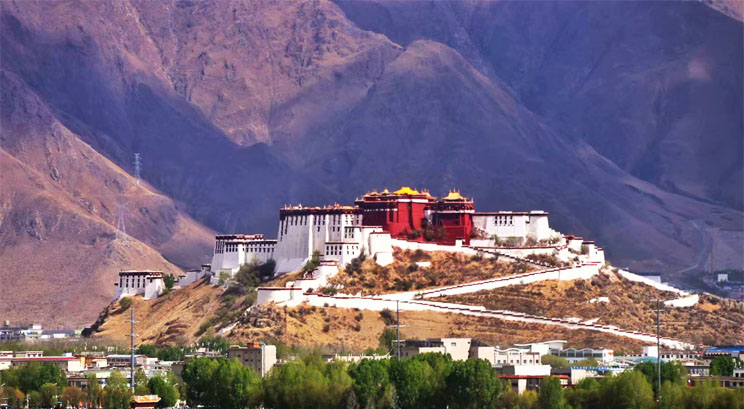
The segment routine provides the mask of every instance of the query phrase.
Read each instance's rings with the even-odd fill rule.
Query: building
[[[85,370],[85,356],[74,356],[70,354],[63,355],[65,356],[35,357],[0,357],[0,370],[21,367],[33,362],[46,363],[50,363],[58,365],[62,370],[68,373],[73,372],[81,372]]]
[[[559,233],[551,229],[548,221],[549,213],[539,210],[524,212],[503,211],[493,212],[477,212],[473,213],[472,218],[473,228],[481,235],[489,238],[496,236],[500,239],[514,239],[515,243],[522,245],[526,243],[530,238],[537,243],[559,236]]]
[[[551,367],[548,365],[506,365],[497,369],[501,380],[509,383],[513,391],[520,394],[527,390],[537,391],[543,378],[551,375]],[[560,382],[564,387],[569,385],[569,375],[556,375]]]
[[[274,365],[277,363],[276,352],[276,347],[273,345],[266,345],[262,343],[254,343],[244,347],[238,346],[231,346],[228,351],[228,359],[238,359],[243,365],[251,368],[262,377],[266,376]]]
[[[133,409],[155,409],[158,403],[162,399],[157,395],[136,395],[131,397],[130,408]]]
[[[600,348],[596,349],[592,348],[583,348],[579,349],[575,348],[566,348],[559,350],[552,349],[550,354],[565,358],[570,363],[574,363],[586,359],[594,359],[601,362],[609,362],[614,361],[614,352],[612,349]]]
[[[703,358],[708,359],[713,359],[718,356],[723,356],[727,355],[736,358],[744,359],[744,345],[722,345],[707,349],[706,349],[703,355]]]
[[[471,342],[471,338],[442,338],[438,339],[416,340],[401,340],[401,357],[411,357],[415,355],[426,353],[434,353],[449,354],[453,360],[466,360],[470,357]]]
[[[322,260],[335,261],[344,266],[362,254],[373,259],[382,266],[392,262],[392,240],[401,240],[449,245],[469,245],[473,236],[486,236],[487,240],[479,239],[479,245],[494,245],[493,236],[516,239],[519,245],[533,239],[537,243],[546,240],[561,240],[561,236],[549,227],[548,213],[543,211],[479,213],[475,211],[473,200],[465,197],[454,189],[441,199],[433,196],[427,191],[403,187],[395,191],[371,191],[356,199],[353,206],[334,205],[321,207],[285,206],[280,209],[277,239],[267,239],[261,234],[248,235],[242,234],[217,235],[211,266],[212,283],[218,282],[222,272],[232,277],[243,264],[254,262],[264,263],[272,258],[276,263],[276,273],[281,274],[298,270],[315,254],[321,255]],[[596,248],[597,253],[601,253],[601,248]]]
[[[142,295],[145,300],[156,298],[162,294],[165,288],[162,271],[147,270],[137,271],[133,270],[131,271],[121,271],[119,274],[119,281],[114,284],[115,288],[115,299],[119,299],[123,297]]]

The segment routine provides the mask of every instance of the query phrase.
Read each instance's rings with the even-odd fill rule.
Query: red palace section
[[[393,237],[419,241],[430,241],[454,244],[455,240],[462,239],[464,244],[468,244],[472,233],[472,214],[474,210],[473,201],[461,196],[457,191],[452,191],[445,197],[438,199],[425,190],[420,192],[408,187],[404,187],[391,193],[386,189],[382,192],[373,191],[356,200],[355,205],[361,210],[363,226],[380,226]]]

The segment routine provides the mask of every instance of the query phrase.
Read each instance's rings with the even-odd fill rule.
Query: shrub
[[[120,310],[121,312],[125,311],[130,308],[133,302],[131,297],[125,297],[119,300]]]
[[[391,310],[387,309],[382,309],[384,310],[380,311],[380,315],[386,325],[392,325],[396,323],[396,319],[394,314]]]
[[[330,324],[325,324],[322,329],[322,330],[324,333],[328,333],[330,329]]]

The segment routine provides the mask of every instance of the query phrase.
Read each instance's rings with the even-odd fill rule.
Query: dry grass
[[[383,268],[371,260],[365,260],[361,267],[361,271],[355,273],[348,268],[329,280],[331,284],[341,286],[344,293],[355,294],[360,293],[366,295],[423,289],[471,282],[496,277],[506,276],[531,271],[535,269],[524,263],[514,263],[490,258],[469,256],[461,254],[444,252],[433,252],[429,253],[421,251],[400,250],[396,249],[394,256],[395,262]],[[416,262],[431,262],[431,267],[419,267]]]
[[[636,284],[616,276],[609,271],[591,280],[565,281],[547,281],[525,285],[509,287],[469,294],[445,297],[436,300],[474,305],[482,305],[490,309],[505,309],[543,316],[559,318],[577,317],[585,320],[599,318],[598,323],[614,325],[624,329],[651,332],[655,331],[655,301],[658,296],[662,301],[679,297],[675,293],[659,291],[652,287]],[[677,338],[694,343],[741,343],[744,339],[744,312],[741,306],[734,301],[703,295],[699,304],[690,308],[666,308],[662,316],[664,324],[661,331],[662,335]],[[590,304],[589,300],[599,297],[609,297],[609,303],[599,302]]]

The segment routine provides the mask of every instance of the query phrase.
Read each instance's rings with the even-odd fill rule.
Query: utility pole
[[[660,301],[657,296],[656,320],[657,334],[657,376],[658,398],[658,402],[661,402],[661,361],[660,338]]]
[[[130,309],[131,335],[130,333],[130,384],[132,392],[133,394],[135,391],[135,387],[134,368],[135,364],[134,351],[135,328],[134,311],[133,305]]]
[[[397,335],[396,349],[397,353],[397,360],[400,361],[400,357],[401,353],[400,348],[400,317],[399,304],[399,300],[396,300],[396,307],[397,317],[396,321],[397,321],[396,325]]]

